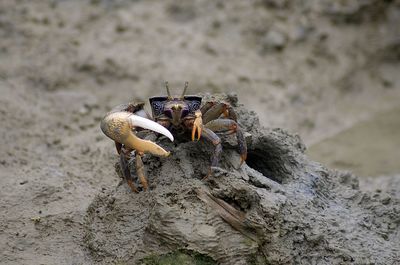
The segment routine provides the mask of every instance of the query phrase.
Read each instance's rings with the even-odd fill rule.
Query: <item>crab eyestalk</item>
[[[185,84],[184,89],[180,98],[183,99],[184,99],[184,97],[186,93],[188,86],[188,81],[186,81]]]
[[[165,85],[167,92],[167,94],[169,99],[172,99],[172,96],[169,89],[169,85],[167,81],[166,80]]]
[[[106,115],[101,122],[101,128],[104,134],[116,142],[124,145],[128,148],[135,150],[141,153],[145,153],[147,152],[159,156],[169,156],[170,152],[166,151],[161,147],[153,142],[141,139],[134,134],[133,130],[135,127],[139,127],[157,132],[167,137],[172,141],[174,141],[172,134],[164,127],[157,123],[148,119],[124,111],[111,113]]]

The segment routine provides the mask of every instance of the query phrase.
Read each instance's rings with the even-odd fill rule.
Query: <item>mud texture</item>
[[[341,1],[329,0],[289,1],[285,0],[201,0],[189,1],[167,0],[34,0],[0,0],[0,263],[9,265],[32,264],[98,264],[96,260],[118,261],[100,251],[88,256],[88,225],[96,222],[86,220],[88,206],[117,191],[116,203],[123,199],[131,211],[136,204],[151,205],[143,209],[145,221],[159,195],[130,195],[123,185],[115,190],[119,180],[113,166],[117,160],[114,145],[99,129],[100,119],[115,106],[130,100],[145,101],[150,97],[165,94],[164,81],[169,81],[173,93],[180,94],[185,81],[189,81],[189,93],[237,93],[241,102],[259,115],[261,123],[269,128],[281,128],[299,134],[308,147],[371,118],[377,113],[398,109],[400,100],[400,1],[354,0]],[[149,174],[155,186],[150,193],[176,182],[175,175],[180,176],[182,164],[189,180],[200,187],[207,184],[200,181],[211,147],[197,151],[198,144],[188,143],[175,147],[163,141],[163,145],[176,153],[170,161],[147,158],[147,165],[177,163],[177,173],[157,176]],[[360,190],[369,191],[373,205],[379,197],[399,190],[400,173],[390,170],[391,175],[363,181],[360,177]],[[133,253],[123,250],[139,243],[120,245],[111,236],[108,241],[99,241],[98,249],[129,261]],[[276,182],[283,181],[279,175],[269,174],[271,170],[255,161],[259,154],[253,151],[248,160],[250,167],[257,168]],[[395,155],[383,150],[381,155],[372,150],[383,162],[376,167],[383,168],[399,153],[394,147]],[[181,164],[177,159],[192,150],[199,158],[189,157],[194,163]],[[235,140],[231,138],[232,146],[225,144],[225,150],[236,156]],[[368,138],[356,147],[365,154],[363,146],[372,140]],[[96,247],[94,239],[105,237],[102,231],[98,236],[92,233],[92,245]],[[256,117],[251,115],[243,124],[253,124]],[[342,160],[348,165],[355,161],[346,161],[360,155],[356,154]],[[278,163],[276,157],[266,156],[271,163]],[[222,164],[222,168],[231,171],[231,166]],[[280,135],[279,130],[265,135]],[[391,194],[390,205],[397,202]],[[120,218],[127,212],[122,207]],[[113,229],[112,223],[103,230]],[[252,181],[259,187],[263,182]],[[194,199],[197,204],[201,203],[196,195]],[[129,236],[123,233],[123,237],[128,242]],[[328,191],[336,195],[336,188]],[[323,151],[331,150],[329,144]]]
[[[89,207],[85,221],[85,245],[94,261],[107,263],[117,261],[130,264],[138,262],[151,255],[168,253],[181,249],[193,251],[210,257],[219,264],[393,264],[400,259],[400,221],[399,192],[364,192],[359,190],[357,178],[349,173],[329,170],[317,163],[311,161],[304,155],[305,147],[299,137],[291,135],[280,129],[268,130],[260,127],[257,116],[236,105],[239,115],[239,122],[248,133],[249,155],[247,164],[238,169],[239,158],[234,139],[225,139],[224,151],[219,168],[214,168],[214,175],[207,180],[200,180],[206,173],[213,147],[201,142],[182,142],[176,145],[169,143],[167,139],[158,142],[172,152],[172,157],[160,159],[149,155],[145,157],[145,166],[152,190],[136,194],[131,192],[125,183],[98,196]],[[222,201],[230,205],[234,210],[226,211],[220,207]]]
[[[307,149],[307,154],[313,159],[318,161],[330,168],[346,170],[350,170],[355,174],[366,179],[367,177],[388,176],[396,175],[400,170],[400,153],[398,149],[400,145],[400,107],[387,112],[380,113],[366,121],[361,122],[344,131],[313,146]]]

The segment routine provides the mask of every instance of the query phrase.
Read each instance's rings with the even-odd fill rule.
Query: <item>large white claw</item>
[[[155,155],[166,157],[170,155],[170,153],[152,141],[141,139],[135,135],[134,127],[139,127],[157,132],[164,135],[173,141],[174,139],[171,133],[165,128],[159,124],[153,121],[125,111],[119,111],[115,112],[109,113],[101,120],[101,128],[104,134],[116,142],[125,145],[128,149],[136,150],[141,153],[145,153],[148,152]]]
[[[174,138],[170,131],[161,125],[151,120],[150,120],[133,114],[129,116],[129,123],[130,121],[132,127],[139,127],[157,132],[167,137],[172,141],[174,141]]]

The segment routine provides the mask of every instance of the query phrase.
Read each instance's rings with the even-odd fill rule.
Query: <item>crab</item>
[[[241,159],[240,167],[247,158],[247,148],[245,139],[242,131],[237,122],[237,117],[235,112],[229,104],[223,102],[209,101],[202,105],[202,97],[185,95],[188,87],[188,82],[186,82],[181,96],[172,96],[167,82],[164,83],[167,91],[167,96],[163,96],[151,97],[149,100],[152,112],[152,117],[144,110],[145,103],[130,103],[119,105],[105,115],[101,122],[100,126],[103,133],[115,142],[116,150],[120,157],[121,172],[133,192],[139,192],[131,175],[128,162],[134,152],[135,158],[135,163],[137,175],[145,192],[148,188],[148,183],[144,171],[144,166],[142,158],[146,152],[161,157],[168,157],[171,153],[154,142],[149,140],[143,139],[138,136],[138,132],[149,130],[167,137],[174,142],[174,136],[184,134],[191,138],[192,141],[198,141],[202,139],[211,143],[214,147],[214,151],[211,159],[211,163],[207,174],[203,179],[208,178],[212,173],[212,168],[217,167],[222,153],[222,145],[219,135],[224,134],[224,135],[235,134],[238,142],[238,147]]]

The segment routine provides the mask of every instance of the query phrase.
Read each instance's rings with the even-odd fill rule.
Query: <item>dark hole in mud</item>
[[[268,154],[268,152],[260,150],[248,150],[248,156],[246,162],[248,166],[256,170],[261,173],[266,177],[278,183],[282,184],[283,180],[283,177],[281,173],[281,168],[283,168],[282,161],[273,156]]]

